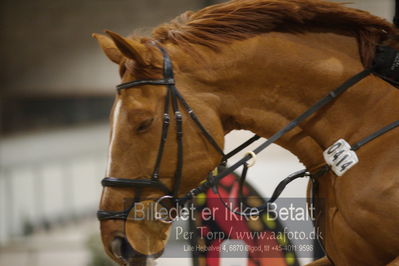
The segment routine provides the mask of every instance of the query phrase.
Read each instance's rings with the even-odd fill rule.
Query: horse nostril
[[[128,242],[125,237],[115,237],[110,244],[112,252],[117,259],[121,260],[127,264],[134,262],[135,264],[133,265],[147,265],[145,264],[146,258],[146,256],[133,250],[133,249]],[[141,263],[144,262],[144,264]]]
[[[117,237],[113,239],[111,243],[111,250],[114,256],[118,259],[125,261],[125,260],[122,255],[123,238],[119,237]]]
[[[154,265],[154,259],[162,255],[163,251],[153,255],[148,256],[134,250],[129,243],[125,237],[119,236],[113,239],[110,244],[110,248],[112,253],[116,259],[123,263],[123,265],[146,266],[150,265]]]

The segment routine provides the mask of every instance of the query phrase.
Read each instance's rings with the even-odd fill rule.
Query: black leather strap
[[[185,100],[177,89],[175,91],[176,95],[180,101],[183,107],[190,116],[191,118],[196,124],[203,134],[215,149],[216,150],[223,156],[225,156],[223,150],[216,142],[210,134],[205,128],[202,124],[197,116],[192,109]]]
[[[234,149],[224,156],[224,161],[226,161],[230,158],[237,154],[237,153],[241,151],[250,145],[254,142],[260,139],[260,136],[256,135],[255,135],[249,139],[239,146]]]
[[[174,113],[176,129],[177,153],[177,163],[175,173],[174,183],[173,188],[173,196],[177,197],[180,186],[183,168],[183,118],[181,113],[179,109],[177,94],[177,89],[174,84],[168,84],[167,86],[170,96]],[[164,61],[163,70],[163,74],[165,79],[174,79],[173,66],[170,58],[166,50],[162,47],[157,44],[155,45],[159,48],[163,55],[163,63]]]
[[[98,211],[97,212],[97,217],[100,221],[112,219],[115,220],[127,220],[130,209],[129,211],[123,211],[119,212],[115,211],[108,211],[100,210]]]
[[[173,188],[173,196],[177,197],[180,186],[182,176],[183,166],[183,121],[181,111],[180,113],[176,95],[176,89],[175,87],[171,85],[170,89],[172,93],[172,104],[175,116],[176,131],[177,151],[177,163],[176,167],[174,183]]]
[[[163,157],[164,147],[167,139],[170,121],[169,111],[170,97],[170,90],[168,89],[166,93],[164,106],[163,123],[162,127],[161,138],[158,150],[158,152],[152,176],[153,179],[158,179],[159,177],[160,165]]]
[[[145,85],[171,85],[175,84],[175,82],[173,78],[165,78],[167,79],[153,80],[140,80],[129,82],[123,83],[116,86],[117,91],[119,92],[120,90],[132,88]]]
[[[171,191],[162,183],[157,180],[149,179],[130,179],[122,178],[106,177],[101,182],[104,187],[126,187],[135,188],[154,187],[159,189],[165,193],[166,194],[171,194]]]
[[[390,131],[399,126],[399,120],[396,121],[386,126],[370,135],[363,139],[357,142],[351,146],[351,149],[354,151],[358,150],[361,147],[369,142],[386,133]]]

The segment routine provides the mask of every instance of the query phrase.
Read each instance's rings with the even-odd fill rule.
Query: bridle
[[[255,157],[255,156],[302,122],[338,97],[352,86],[372,73],[386,80],[392,80],[399,72],[399,65],[392,72],[392,67],[384,65],[386,54],[399,55],[399,52],[389,47],[379,46],[378,49],[384,49],[384,53],[377,54],[373,67],[366,69],[355,75],[330,92],[299,116],[252,151],[247,153],[244,157],[229,167],[225,167],[227,160],[260,138],[257,134],[229,153],[224,155],[223,150],[205,128],[191,108],[176,88],[175,83],[172,62],[166,50],[155,42],[151,43],[160,50],[163,56],[163,78],[155,80],[138,80],[117,85],[117,91],[148,85],[166,86],[167,90],[165,98],[161,139],[151,179],[131,179],[111,177],[105,177],[102,181],[103,187],[135,188],[135,198],[132,204],[123,211],[111,211],[99,210],[96,215],[100,221],[114,219],[127,220],[130,212],[136,203],[140,201],[140,191],[144,188],[154,188],[165,194],[161,198],[169,198],[179,205],[183,205],[197,195],[206,191],[210,188],[214,188],[218,181],[243,165],[243,169],[240,181],[240,191],[248,169],[248,161]],[[189,192],[183,198],[178,198],[182,175],[183,165],[183,141],[182,114],[179,109],[179,103],[189,115],[199,129],[216,151],[220,153],[222,157],[220,165],[223,170],[215,175],[210,173],[207,180]],[[175,182],[171,190],[160,181],[159,173],[170,122],[170,104],[172,105],[176,126],[177,154],[177,163],[174,178]],[[262,206],[255,208],[257,214],[265,212],[267,204],[275,201],[287,185],[297,178],[310,177],[312,181],[329,171],[330,167],[326,164],[319,167],[311,173],[306,169],[296,172],[281,181],[275,190],[271,198]],[[399,120],[397,120],[352,145],[350,149],[354,151],[378,137],[399,126]],[[241,215],[254,215],[252,213],[229,210]]]
[[[150,179],[137,179],[133,180],[124,178],[106,177],[101,182],[104,187],[127,187],[135,189],[135,198],[130,207],[121,212],[100,210],[96,213],[99,220],[104,220],[115,219],[126,220],[135,203],[140,201],[140,192],[142,188],[154,188],[164,193],[166,198],[177,199],[181,181],[183,166],[183,144],[182,140],[183,136],[183,123],[182,114],[179,109],[179,102],[209,142],[222,156],[222,161],[225,161],[225,155],[222,149],[204,127],[194,112],[176,88],[172,63],[168,54],[165,49],[156,43],[151,43],[160,50],[163,56],[163,79],[153,80],[139,80],[123,83],[116,87],[118,92],[125,89],[129,89],[145,85],[151,85],[166,86],[167,90],[165,98],[161,138],[153,172]],[[160,167],[163,156],[164,148],[168,135],[170,120],[170,104],[172,104],[176,126],[177,156],[177,163],[174,178],[175,182],[171,190],[161,182],[159,177]]]

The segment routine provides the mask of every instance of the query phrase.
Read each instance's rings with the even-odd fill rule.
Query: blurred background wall
[[[114,87],[118,82],[117,68],[102,54],[95,40],[90,37],[91,33],[109,29],[125,35],[137,31],[144,34],[151,32],[151,28],[174,17],[187,10],[194,10],[222,1],[214,0],[111,0],[61,1],[39,0],[34,1],[2,0],[0,6],[1,85],[0,90],[0,265],[88,265],[92,260],[91,255],[96,248],[98,230],[95,215],[101,191],[100,182],[105,170],[108,135],[107,117],[113,101]],[[269,195],[280,178],[301,167],[296,157],[274,145],[267,153],[261,155],[261,165],[250,178],[265,196]],[[354,0],[352,6],[363,9],[391,20],[393,16],[394,0]],[[304,197],[306,181],[301,181],[288,189],[283,196]],[[227,139],[227,149],[231,148],[249,133],[233,132]],[[176,261],[165,260],[159,265],[176,264]],[[272,173],[274,177],[265,177],[263,173]],[[187,265],[188,261],[182,260],[180,265]]]

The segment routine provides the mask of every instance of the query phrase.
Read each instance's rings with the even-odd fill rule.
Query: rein
[[[352,86],[371,74],[375,74],[383,78],[386,73],[376,70],[375,65],[358,73],[330,92],[282,129],[276,133],[253,150],[249,152],[241,159],[228,168],[215,175],[209,173],[207,180],[199,186],[193,189],[183,197],[179,199],[178,196],[182,175],[183,163],[183,130],[182,126],[183,122],[182,115],[179,109],[179,102],[192,119],[211,145],[222,155],[220,166],[225,166],[228,159],[244,149],[251,144],[261,138],[257,134],[236,148],[228,154],[224,154],[223,150],[205,128],[178,90],[175,85],[172,63],[167,51],[156,43],[152,43],[163,53],[163,79],[155,80],[140,80],[124,83],[117,86],[118,94],[121,90],[129,89],[145,85],[153,85],[166,86],[167,90],[165,98],[165,102],[161,138],[158,153],[151,179],[131,179],[111,177],[105,177],[102,181],[103,187],[127,187],[135,189],[135,198],[133,203],[128,208],[121,212],[100,210],[96,213],[99,220],[107,220],[112,219],[127,220],[129,213],[134,207],[135,203],[140,202],[140,192],[141,188],[150,187],[161,191],[166,195],[161,197],[158,201],[165,198],[171,199],[180,206],[191,200],[197,195],[206,191],[211,187],[216,192],[216,186],[221,179],[234,171],[243,165],[243,169],[240,181],[240,194],[249,166],[248,161],[255,158],[257,154],[261,152],[310,116],[315,113],[338,97]],[[175,182],[171,190],[160,181],[159,174],[164,148],[168,134],[170,119],[169,112],[171,102],[175,118],[176,128],[177,150],[177,163],[175,173]],[[301,170],[292,174],[280,182],[274,191],[271,198],[262,206],[253,209],[249,212],[240,212],[233,210],[222,201],[230,211],[240,215],[257,215],[265,211],[268,203],[274,202],[289,183],[299,178],[310,177],[313,182],[318,177],[328,172],[332,168],[327,164],[316,169],[314,174],[310,173],[307,169]],[[350,146],[350,151],[354,152],[367,143],[399,126],[399,119]],[[394,49],[383,47],[390,52]],[[395,51],[395,55],[399,55],[399,52]],[[378,64],[381,64],[381,59]]]

